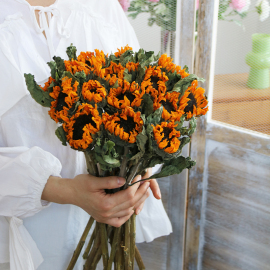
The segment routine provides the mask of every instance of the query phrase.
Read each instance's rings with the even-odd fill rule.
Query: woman
[[[66,268],[90,214],[97,220],[115,226],[121,226],[135,211],[138,215],[148,194],[149,183],[137,184],[127,190],[111,195],[106,195],[104,189],[116,188],[122,186],[125,180],[118,177],[96,178],[86,174],[84,156],[80,153],[62,145],[54,133],[57,126],[49,117],[46,109],[35,103],[27,91],[23,76],[24,72],[34,74],[38,84],[43,84],[51,73],[46,63],[55,55],[66,59],[66,49],[72,42],[79,51],[93,51],[98,48],[109,54],[128,43],[136,51],[139,47],[135,34],[116,0],[13,0],[0,0],[0,118],[0,233],[0,264],[10,261],[10,270],[24,270],[35,269],[46,270],[50,269],[61,270]],[[161,203],[158,204],[158,222],[163,222],[165,230],[152,229],[148,239],[171,233],[171,227]],[[149,185],[157,199],[161,198],[157,182],[153,179]],[[76,265],[76,269],[83,269],[81,258]],[[143,228],[141,228],[141,239],[143,234]]]

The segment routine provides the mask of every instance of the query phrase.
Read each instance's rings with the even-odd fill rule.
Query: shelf
[[[234,74],[216,75],[214,81],[213,106],[212,119],[259,132],[270,135],[270,88],[264,89],[252,89],[246,86],[248,75],[247,73],[241,74]]]

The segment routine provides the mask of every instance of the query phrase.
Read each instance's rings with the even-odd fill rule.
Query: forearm
[[[56,177],[54,176],[50,176],[46,184],[42,194],[41,199],[44,200],[60,204],[74,204],[73,201],[73,197],[74,197],[71,183],[72,179]]]

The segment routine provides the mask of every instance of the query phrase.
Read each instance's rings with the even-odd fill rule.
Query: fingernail
[[[157,193],[160,199],[161,199],[161,194],[159,190]]]
[[[118,180],[118,185],[121,186],[125,184],[125,180],[122,178],[118,178],[117,182]]]
[[[136,212],[136,216],[137,214],[138,216],[141,211],[139,208]]]
[[[150,185],[150,182],[147,182],[147,187],[151,186]]]

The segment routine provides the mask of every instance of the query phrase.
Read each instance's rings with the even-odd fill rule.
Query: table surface
[[[270,135],[270,87],[266,89],[251,89],[246,84],[248,77],[248,73],[242,73],[240,74],[233,74],[215,75],[214,84],[212,119],[251,130]]]

